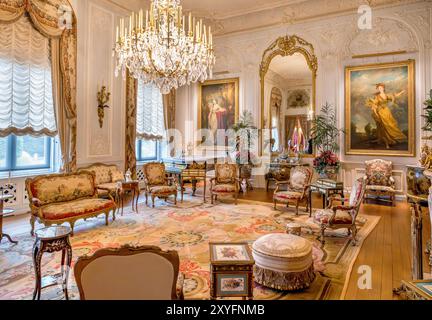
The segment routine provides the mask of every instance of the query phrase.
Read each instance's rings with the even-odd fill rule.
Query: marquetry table
[[[137,212],[138,214],[138,205],[140,193],[139,181],[133,180],[135,181],[123,181],[119,183],[119,187],[117,191],[118,204],[121,206],[121,215],[123,215],[124,203],[124,197],[127,192],[132,192],[132,210]]]
[[[11,195],[7,195],[4,194],[0,195],[0,244],[4,237],[8,239],[11,243],[16,244],[19,242],[12,240],[10,236],[7,234],[3,233],[3,216],[14,212],[14,210],[10,209],[5,209],[4,206],[4,201],[10,199],[11,199],[15,196]]]
[[[210,296],[213,301],[218,298],[231,297],[239,297],[251,300],[253,299],[253,268],[255,263],[250,249],[248,243],[209,243],[210,255],[211,285]]]
[[[45,228],[35,231],[36,239],[33,248],[33,258],[35,274],[35,288],[33,296],[33,300],[40,300],[41,291],[46,288],[57,285],[62,285],[65,298],[68,301],[68,279],[71,266],[72,256],[72,248],[70,244],[69,237],[72,231],[71,227],[65,226],[54,226]],[[61,272],[53,276],[42,277],[42,258],[44,253],[53,253],[56,252],[62,252],[61,261]]]

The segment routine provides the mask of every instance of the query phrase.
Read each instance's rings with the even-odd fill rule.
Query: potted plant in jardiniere
[[[428,169],[432,166],[432,148],[428,145],[427,141],[432,140],[432,91],[431,89],[429,99],[424,102],[425,108],[424,107],[425,114],[421,116],[425,119],[425,123],[422,129],[426,134],[426,135],[422,137],[422,140],[425,141],[422,147],[420,162],[422,166]]]
[[[239,121],[235,124],[234,124],[232,128],[235,134],[235,140],[234,146],[235,158],[236,162],[239,166],[241,179],[250,179],[252,174],[252,168],[257,162],[257,158],[255,154],[251,150],[257,137],[257,128],[254,124],[254,120],[251,112],[245,110],[240,117]]]
[[[321,108],[320,114],[316,116],[312,123],[312,144],[316,147],[317,157],[314,159],[313,164],[315,169],[320,176],[320,178],[326,178],[334,180],[336,179],[340,168],[340,161],[336,153],[339,149],[339,144],[338,144],[340,133],[345,132],[337,127],[337,118],[333,106],[327,103]]]

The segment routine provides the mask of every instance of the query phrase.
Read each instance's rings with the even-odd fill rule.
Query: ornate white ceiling
[[[327,16],[345,14],[355,14],[360,6],[368,3],[373,8],[389,6],[405,3],[421,2],[426,0],[180,0],[185,12],[192,11],[194,15],[205,19],[207,24],[211,24],[216,35],[221,35],[252,30],[254,29],[278,25],[288,25],[314,19],[319,19]],[[137,7],[148,8],[151,0],[107,0],[105,1],[116,2],[133,10],[137,10]]]

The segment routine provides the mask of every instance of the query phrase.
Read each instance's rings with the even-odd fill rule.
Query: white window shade
[[[142,139],[159,140],[163,138],[164,134],[164,118],[163,97],[158,87],[153,84],[144,84],[140,81],[138,82],[137,105],[137,138]]]
[[[32,25],[28,18],[25,14],[17,22],[9,24],[0,24],[0,136],[6,136],[12,133],[18,135],[42,135],[53,136],[57,135],[57,130],[53,99],[52,82],[49,39],[40,34]]]

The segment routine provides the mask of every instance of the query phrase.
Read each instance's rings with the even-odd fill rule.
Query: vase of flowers
[[[313,161],[313,165],[315,169],[320,176],[320,178],[325,178],[335,180],[337,179],[337,175],[339,171],[340,167],[340,162],[338,157],[333,151],[328,150],[320,153]]]
[[[339,145],[338,142],[340,134],[343,130],[338,128],[336,115],[334,109],[330,104],[326,103],[321,109],[320,115],[316,116],[312,124],[312,142],[316,147],[318,155],[314,160],[313,163],[315,169],[321,178],[326,178],[336,180],[340,167],[340,161],[336,153],[339,149]]]

